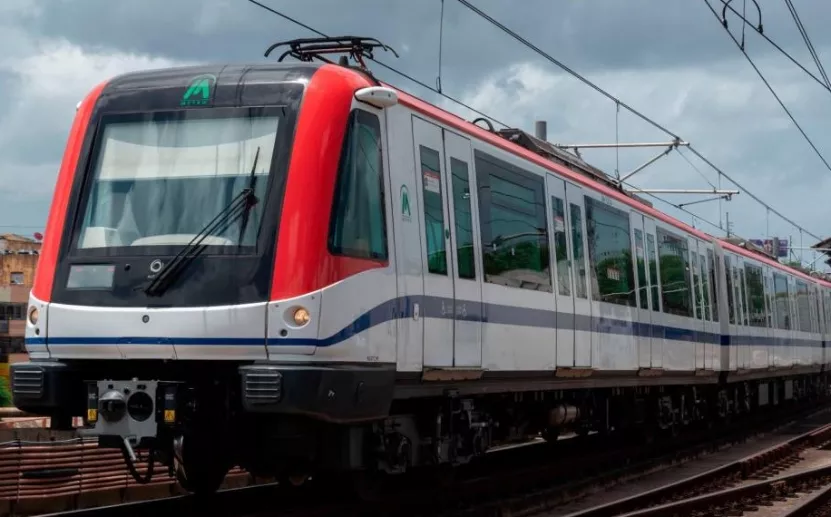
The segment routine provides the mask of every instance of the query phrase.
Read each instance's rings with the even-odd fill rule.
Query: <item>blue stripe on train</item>
[[[394,320],[414,317],[416,302],[419,306],[419,318],[451,319],[456,312],[456,320],[546,328],[573,329],[579,331],[593,331],[597,333],[659,338],[677,341],[700,342],[727,346],[733,341],[741,345],[823,347],[823,342],[819,340],[794,339],[759,337],[747,335],[733,336],[650,323],[642,323],[599,316],[589,316],[545,310],[470,301],[456,301],[455,311],[452,299],[429,296],[406,296],[387,301],[366,312],[335,334],[325,338],[272,338],[267,340],[260,338],[224,338],[98,337],[48,337],[48,345],[88,345],[147,344],[250,346],[264,345],[273,346],[305,346],[326,347],[335,345],[375,326]],[[47,344],[45,338],[26,338],[26,344],[37,345]]]

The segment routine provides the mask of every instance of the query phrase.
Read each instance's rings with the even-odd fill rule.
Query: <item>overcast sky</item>
[[[702,0],[521,0],[471,0],[477,6],[584,76],[687,140],[725,172],[805,228],[824,238],[831,211],[827,198],[831,174],[787,117]],[[271,42],[313,35],[245,0],[145,0],[130,2],[103,0],[0,0],[0,230],[29,234],[42,230],[76,103],[99,81],[127,71],[199,62],[263,62],[262,52]],[[510,125],[532,131],[534,119],[548,120],[550,141],[562,143],[615,142],[615,105],[510,38],[454,0],[444,0],[443,90]],[[324,32],[375,36],[398,51],[401,58],[377,54],[382,60],[431,85],[436,83],[441,0],[261,1]],[[746,49],[825,157],[830,161],[831,95],[755,33],[746,32]],[[793,237],[799,246],[799,230],[771,214],[743,193],[720,207],[729,214],[735,233],[750,238]],[[817,75],[816,68],[782,0],[760,0],[765,33]],[[640,188],[709,188],[708,182],[675,152],[630,180]],[[831,36],[823,22],[831,18],[831,3],[803,0],[794,2],[821,60],[831,66]],[[667,136],[620,109],[619,141],[666,141]],[[464,110],[382,69],[375,69],[382,78],[472,119]],[[621,175],[637,167],[660,149],[619,152]],[[590,162],[614,174],[617,153],[609,149],[584,152]],[[718,202],[693,205],[689,209],[718,224],[720,218]],[[718,184],[716,172],[687,154],[710,183]],[[693,201],[703,196],[665,196],[677,203]],[[697,219],[694,225],[719,236],[718,230]],[[730,28],[740,38],[741,22],[732,16]],[[690,224],[692,217],[656,203]],[[747,1],[749,19],[757,19],[753,3]],[[816,241],[806,234],[805,247]],[[724,179],[722,188],[735,188]]]

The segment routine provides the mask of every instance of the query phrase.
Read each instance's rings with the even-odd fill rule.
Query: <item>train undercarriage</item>
[[[553,442],[566,433],[630,433],[641,438],[659,434],[672,434],[688,426],[713,426],[794,401],[819,400],[829,395],[826,373],[783,373],[780,377],[745,380],[722,377],[709,383],[662,385],[655,379],[652,386],[571,388],[480,394],[470,389],[472,380],[441,390],[439,395],[392,399],[393,385],[383,388],[369,377],[350,381],[309,370],[294,383],[275,384],[274,379],[288,380],[287,369],[243,372],[205,364],[189,371],[163,371],[164,375],[136,376],[136,372],[151,373],[134,365],[129,372],[108,372],[109,380],[96,380],[92,371],[74,371],[62,362],[15,364],[12,374],[15,403],[22,409],[53,416],[53,427],[66,427],[71,416],[84,414],[85,427],[80,433],[98,437],[101,446],[121,448],[135,478],[141,482],[150,481],[154,472],[139,473],[134,464],[149,455],[174,472],[186,491],[215,492],[231,467],[238,465],[254,475],[297,482],[322,472],[357,472],[364,476],[387,476],[444,465],[453,466],[468,463],[496,446],[541,438]],[[331,400],[347,399],[358,412]],[[42,398],[36,399],[31,388],[39,383]],[[307,383],[301,397],[296,391],[302,380]],[[386,404],[386,415],[370,416]]]

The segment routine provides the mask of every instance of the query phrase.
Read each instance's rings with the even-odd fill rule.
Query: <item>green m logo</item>
[[[211,90],[214,86],[216,82],[216,77],[209,74],[194,77],[183,96],[180,105],[183,106],[200,106],[209,104],[211,97]]]

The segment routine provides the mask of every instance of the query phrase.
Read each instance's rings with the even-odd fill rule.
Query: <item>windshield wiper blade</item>
[[[240,216],[249,212],[251,207],[256,204],[258,200],[254,194],[254,189],[250,187],[244,189],[232,199],[230,203],[225,207],[183,247],[173,259],[163,267],[153,279],[144,288],[146,295],[155,296],[162,294],[166,289],[194,258],[203,252],[207,245],[202,244],[205,239],[216,232],[222,233]],[[257,163],[260,149],[258,146],[255,156],[251,175],[253,179]]]

